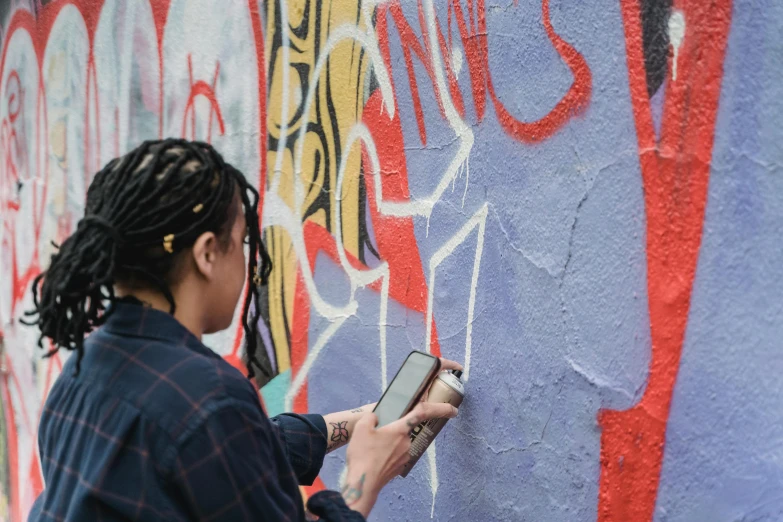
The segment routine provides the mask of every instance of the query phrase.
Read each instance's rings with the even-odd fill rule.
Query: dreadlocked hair
[[[237,211],[236,194],[240,195],[248,230],[248,285],[241,315],[245,334],[248,378],[255,377],[254,365],[267,374],[267,366],[257,359],[259,299],[259,287],[266,283],[273,265],[262,241],[258,215],[259,193],[236,168],[225,162],[220,154],[209,144],[178,139],[165,139],[145,142],[127,155],[110,161],[95,177],[88,189],[85,214],[70,237],[63,242],[52,256],[49,267],[35,279],[32,289],[34,308],[25,314],[30,318],[25,324],[38,326],[40,330],[38,344],[42,349],[44,338],[50,339],[53,345],[46,358],[63,348],[77,352],[76,369],[77,374],[84,351],[85,336],[106,321],[116,300],[114,286],[117,282],[152,285],[166,297],[172,316],[177,307],[170,286],[179,252],[190,247],[202,233],[211,232],[227,244]],[[253,303],[253,318],[248,318]]]

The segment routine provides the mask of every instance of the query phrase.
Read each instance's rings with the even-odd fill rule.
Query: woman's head
[[[228,328],[247,278],[248,284],[242,318],[246,334],[248,358],[254,363],[258,319],[248,317],[252,301],[258,298],[258,287],[265,282],[272,266],[261,240],[257,211],[259,195],[241,173],[229,164],[208,144],[172,139],[146,142],[126,155],[111,161],[96,175],[88,190],[85,215],[73,233],[52,257],[50,267],[37,278],[33,287],[34,310],[30,313],[41,330],[41,338],[51,338],[55,350],[62,348],[76,350],[81,358],[84,336],[107,319],[107,306],[122,294],[159,296],[173,314],[186,306],[205,334]],[[249,245],[249,256],[246,261],[243,242]]]

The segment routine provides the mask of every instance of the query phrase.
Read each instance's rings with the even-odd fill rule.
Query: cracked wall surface
[[[0,521],[21,521],[43,486],[35,439],[42,404],[68,353],[42,360],[34,332],[17,321],[30,306],[29,286],[52,249],[76,227],[90,178],[104,163],[150,137],[179,136],[209,140],[263,192],[262,225],[275,268],[262,303],[263,366],[274,377],[257,382],[269,414],[290,410],[326,413],[376,401],[410,350],[422,350],[465,362],[467,396],[460,411],[408,477],[392,482],[382,493],[370,520],[719,521],[783,519],[783,422],[781,272],[783,122],[783,5],[773,0],[597,0],[593,2],[462,0],[325,1],[185,0],[0,0],[0,368]],[[207,343],[243,371],[241,329],[237,323]],[[313,491],[339,487],[345,452],[329,455]]]

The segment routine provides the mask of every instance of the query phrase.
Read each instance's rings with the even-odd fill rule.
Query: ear
[[[196,269],[201,275],[207,279],[211,279],[215,276],[218,245],[217,236],[212,232],[205,232],[198,237],[193,245],[191,252]]]

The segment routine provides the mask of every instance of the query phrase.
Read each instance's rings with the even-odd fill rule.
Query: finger
[[[410,414],[414,415],[419,422],[430,419],[437,418],[454,418],[457,414],[457,409],[449,403],[436,403],[428,402],[419,404]]]
[[[458,362],[443,358],[440,358],[441,364],[441,370],[458,370],[463,371],[464,369],[462,365]]]
[[[372,412],[370,412],[361,416],[361,417],[356,423],[354,428],[354,432],[369,431],[375,428],[378,423],[378,419],[377,415]]]
[[[380,429],[386,429],[407,435],[419,424],[426,419],[420,414],[420,412],[418,405],[417,407],[405,416]]]

